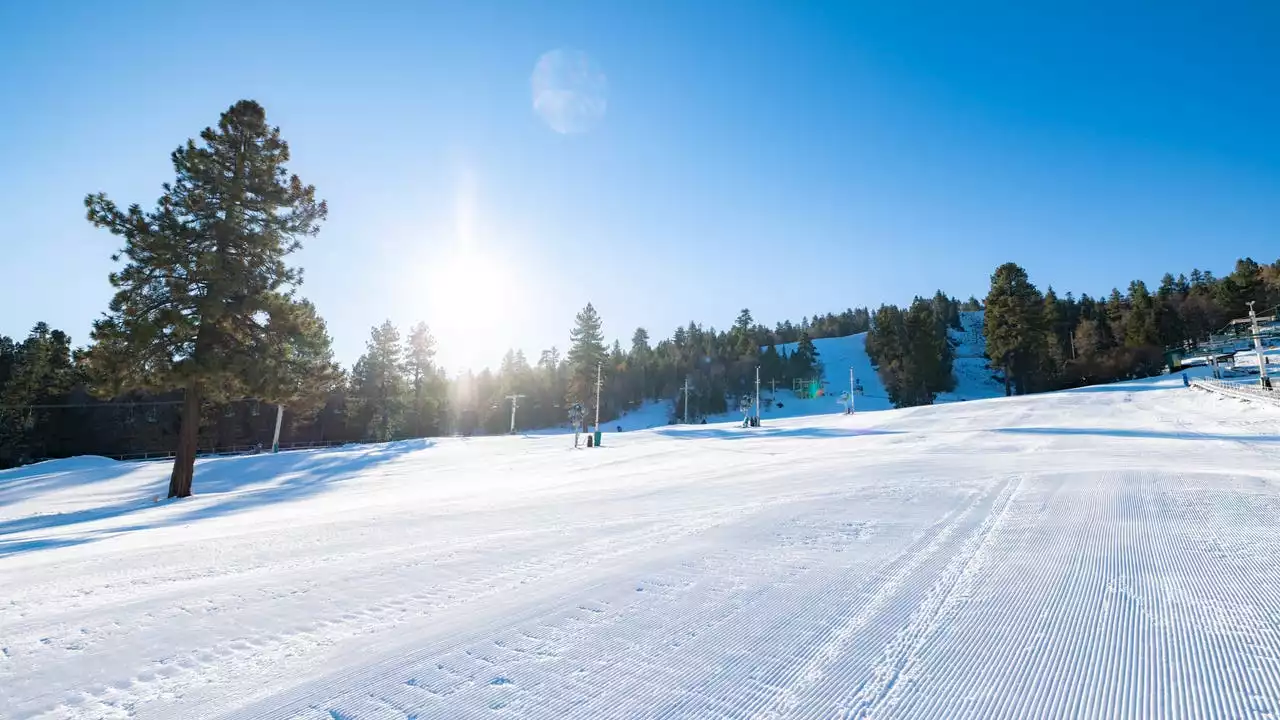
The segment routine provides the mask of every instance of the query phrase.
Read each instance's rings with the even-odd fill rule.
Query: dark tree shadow
[[[302,450],[279,454],[214,458],[199,461],[196,467],[193,496],[185,499],[162,499],[167,491],[168,477],[161,477],[143,487],[140,496],[94,508],[64,513],[37,515],[0,521],[0,557],[36,550],[81,544],[147,528],[186,524],[202,518],[223,516],[266,504],[302,499],[323,493],[375,466],[432,446],[429,440],[413,440],[335,450]],[[124,516],[136,519],[136,523],[123,527],[117,525],[100,529],[80,527],[94,522]],[[138,468],[136,463],[119,463],[123,469],[107,468],[103,474],[115,477]],[[13,538],[8,536],[37,530],[54,530],[50,536],[42,538]],[[86,474],[85,482],[100,482],[103,478]],[[61,482],[67,482],[67,475],[76,471],[68,471],[60,476]],[[183,509],[173,513],[175,506]]]
[[[139,463],[121,462],[99,457],[82,457],[47,461],[0,471],[0,506],[20,499],[30,497],[55,486],[66,484],[72,477],[78,485],[94,484],[112,480],[134,471],[140,467]]]

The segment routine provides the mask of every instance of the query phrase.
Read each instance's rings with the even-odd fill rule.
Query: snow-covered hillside
[[[823,377],[829,396],[815,399],[796,399],[788,389],[783,396],[784,408],[776,417],[797,417],[841,412],[843,406],[838,402],[840,394],[849,388],[849,369],[853,367],[856,381],[863,387],[862,394],[854,400],[857,411],[887,410],[893,407],[866,351],[866,332],[851,336],[819,339],[813,341],[823,368]],[[961,312],[962,330],[948,330],[957,352],[952,369],[957,381],[955,391],[938,395],[935,402],[944,403],[1004,396],[1003,384],[995,380],[984,356],[983,311]],[[778,352],[793,353],[799,344],[791,343],[778,346]]]
[[[168,466],[77,458],[0,473],[0,716],[7,718],[465,719],[472,718],[1268,718],[1280,713],[1280,473],[1279,412],[1182,387],[1172,377],[1041,395],[861,414],[775,420],[756,430],[723,425],[667,427],[612,436],[602,449],[572,451],[562,436],[458,439],[201,461],[194,498],[162,501]]]
[[[849,369],[853,367],[856,380],[864,390],[854,399],[857,412],[892,409],[892,404],[866,352],[866,332],[850,336],[818,339],[813,341],[823,367],[822,379],[825,395],[814,398],[800,398],[788,387],[764,385],[761,415],[765,421],[843,413],[844,405],[839,396],[849,389]],[[984,356],[983,311],[961,312],[962,330],[948,330],[956,351],[953,369],[957,383],[955,391],[938,395],[935,402],[944,403],[1004,396],[1003,384],[995,380]],[[619,431],[628,432],[666,426],[675,415],[675,403],[669,400],[653,400],[615,420],[602,423],[602,428],[609,432]],[[710,423],[741,421],[741,413],[732,409],[728,412],[708,417]],[[566,427],[534,431],[534,434],[562,434],[570,432]],[[778,352],[794,353],[799,343],[777,345]]]
[[[988,361],[984,356],[986,344],[983,326],[984,311],[963,311],[959,314],[963,330],[948,329],[948,333],[954,345],[953,374],[956,380],[956,387],[953,392],[940,394],[936,402],[951,402],[1004,396],[1003,382],[996,380],[993,372],[988,366]]]

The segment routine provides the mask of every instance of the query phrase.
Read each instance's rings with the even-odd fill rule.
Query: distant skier
[[[1182,372],[1182,379],[1184,383],[1184,387],[1189,387],[1190,385],[1189,378],[1186,372]]]

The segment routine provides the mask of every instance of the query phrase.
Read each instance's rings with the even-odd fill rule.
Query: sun
[[[464,245],[445,254],[423,277],[425,294],[433,319],[433,330],[442,344],[469,344],[477,353],[503,347],[504,338],[510,338],[519,315],[517,279],[503,257],[473,245]]]

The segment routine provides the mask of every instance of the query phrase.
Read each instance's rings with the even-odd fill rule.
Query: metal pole
[[[1261,341],[1260,331],[1258,326],[1256,314],[1254,308],[1255,301],[1249,301],[1248,303],[1255,351],[1258,359],[1259,367],[1260,385],[1265,388],[1270,388],[1271,384],[1267,372],[1265,353]]]
[[[283,413],[283,405],[277,405],[277,409],[276,420],[273,438],[272,449],[272,453],[277,453],[279,448],[279,440],[281,432]]]
[[[849,370],[850,372],[849,409],[849,414],[854,414],[854,409],[855,381],[854,368],[851,366]]]
[[[760,368],[758,365],[756,369],[755,388],[755,416],[757,421],[757,425],[759,424],[760,412]]]
[[[600,401],[602,378],[602,362],[598,362],[597,369],[596,404],[595,402],[595,431],[599,433]]]
[[[505,397],[512,402],[510,430],[510,434],[514,434],[516,429],[515,423],[516,419],[516,411],[518,407],[518,400],[525,396],[521,394],[514,394]]]

